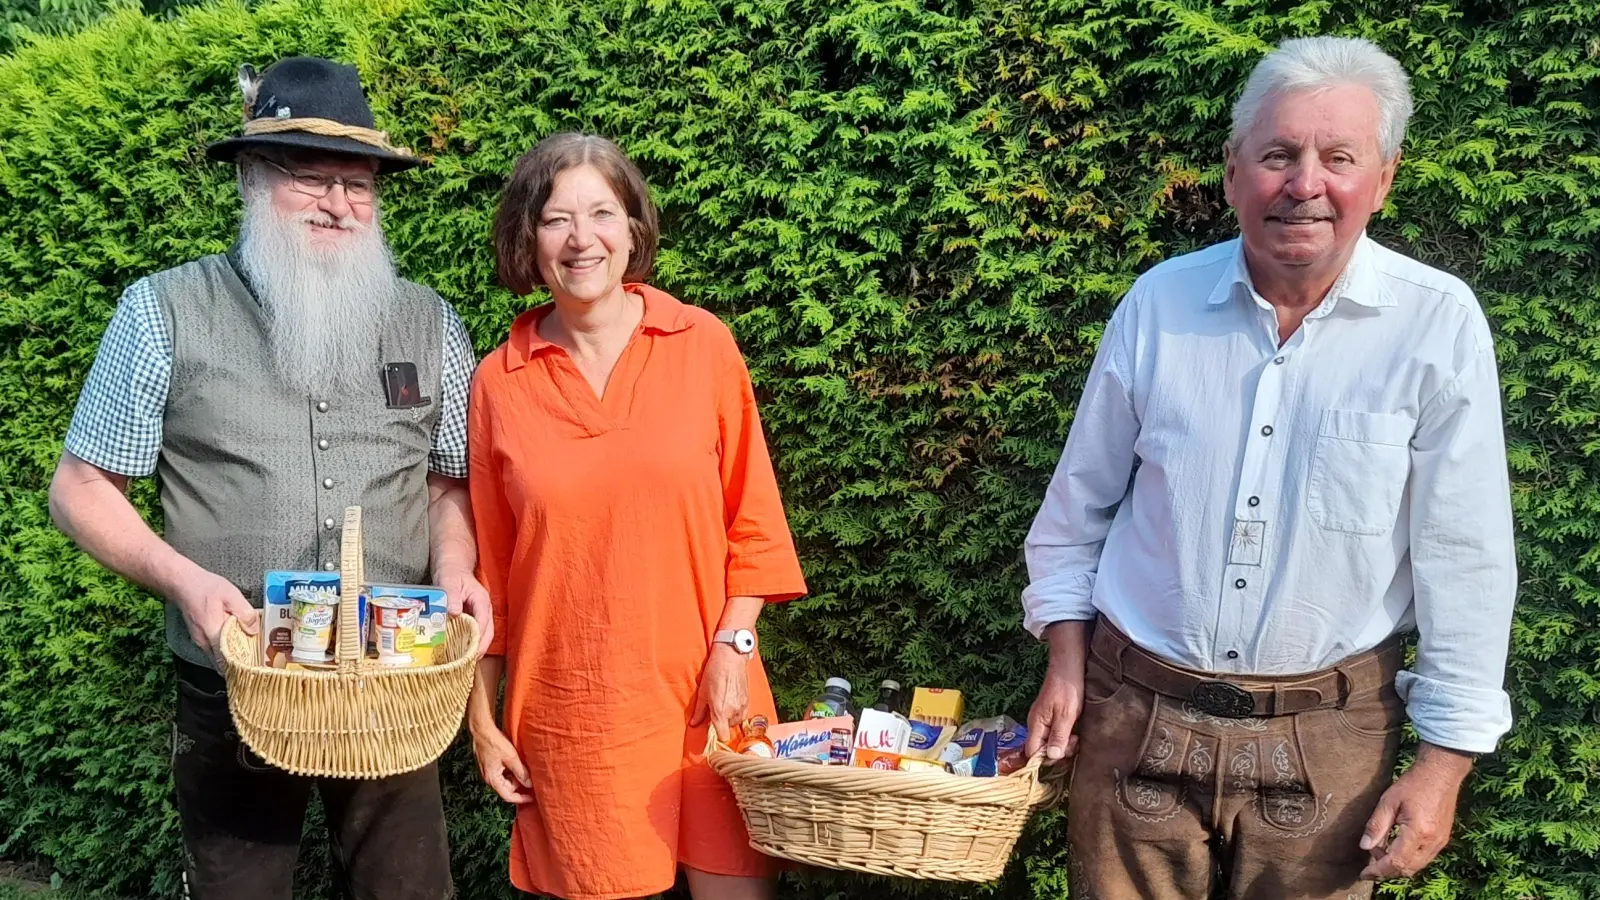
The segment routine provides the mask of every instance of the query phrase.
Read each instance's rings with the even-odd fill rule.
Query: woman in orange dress
[[[566,133],[544,139],[516,164],[496,219],[494,237],[501,279],[519,295],[545,285],[555,301],[517,317],[507,341],[479,365],[469,405],[470,486],[478,536],[480,578],[493,600],[496,632],[474,688],[468,718],[482,777],[517,810],[511,838],[510,879],[519,889],[577,900],[643,897],[671,888],[681,865],[695,900],[737,900],[772,897],[774,861],[751,849],[730,788],[704,764],[708,726],[724,737],[750,715],[777,718],[753,635],[763,604],[795,598],[806,590],[764,442],[748,372],[730,331],[713,315],[639,282],[651,271],[657,239],[655,213],[639,170],[609,140]],[[498,723],[493,705],[503,674],[506,680],[504,717]]]

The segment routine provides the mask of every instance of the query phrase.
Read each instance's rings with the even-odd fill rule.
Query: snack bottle
[[[902,689],[900,683],[891,679],[887,679],[881,682],[879,695],[871,709],[881,712],[904,712],[901,708]]]
[[[831,718],[844,715],[855,715],[851,705],[851,684],[847,679],[831,677],[826,680],[824,690],[807,708],[806,718]]]
[[[763,716],[758,715],[746,721],[740,730],[740,734],[736,739],[734,749],[737,753],[768,758],[776,758],[776,747],[766,735],[768,720]]]

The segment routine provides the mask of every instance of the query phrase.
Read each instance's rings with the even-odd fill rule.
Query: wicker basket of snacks
[[[303,649],[300,634],[309,635],[329,646],[326,662],[311,666],[270,664],[262,642],[270,639],[266,623],[257,635],[249,635],[231,618],[224,627],[222,638],[223,673],[227,681],[229,705],[241,740],[266,762],[300,776],[377,779],[419,769],[438,758],[454,738],[462,721],[476,668],[477,624],[470,616],[433,616],[443,626],[433,640],[437,648],[424,664],[411,664],[409,657],[416,637],[417,601],[390,600],[364,581],[360,507],[349,507],[345,513],[336,593],[329,585],[319,598],[311,585],[296,601],[296,660]],[[392,636],[376,658],[369,657],[366,639],[368,606],[393,617],[389,634],[401,633],[405,641],[397,648]],[[378,632],[381,623],[375,619],[369,627]]]
[[[846,765],[836,745],[833,765],[815,759],[779,758],[737,752],[717,741],[712,733],[707,752],[709,766],[731,784],[753,846],[763,853],[810,865],[913,879],[985,882],[1000,877],[1025,824],[1035,810],[1058,802],[1064,790],[1057,777],[1041,778],[1041,753],[1014,771],[989,777],[951,774],[949,766],[899,764],[883,762],[895,754],[873,754],[873,761],[863,764],[859,745],[853,749],[853,764]]]

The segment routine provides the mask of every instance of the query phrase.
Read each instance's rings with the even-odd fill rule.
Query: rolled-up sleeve
[[[726,596],[758,596],[770,602],[782,602],[805,595],[806,587],[767,447],[748,370],[729,333],[724,350],[725,357],[720,380],[718,410],[720,475],[723,489],[728,550],[726,576]]]
[[[477,577],[490,596],[495,634],[486,653],[490,656],[504,656],[509,633],[508,612],[511,599],[509,589],[512,556],[517,536],[516,522],[505,493],[495,436],[493,403],[494,386],[487,383],[487,373],[481,371],[471,382],[471,399],[466,411],[469,486],[478,554]]]
[[[1061,457],[1050,482],[1043,503],[1026,538],[1025,555],[1031,584],[1023,591],[1024,627],[1037,638],[1053,622],[1094,619],[1093,592],[1102,549],[1117,509],[1126,494],[1135,463],[1135,444],[1139,429],[1131,385],[1130,344],[1135,295],[1130,292],[1113,315],[1104,332]]]
[[[1438,746],[1471,753],[1490,753],[1511,726],[1511,706],[1503,686],[1515,592],[1516,573],[1510,491],[1495,359],[1485,325],[1473,338],[1473,348],[1461,372],[1424,407],[1412,445],[1412,469],[1407,488],[1410,505],[1410,552],[1419,643],[1415,670],[1399,674],[1397,685],[1421,739]]]

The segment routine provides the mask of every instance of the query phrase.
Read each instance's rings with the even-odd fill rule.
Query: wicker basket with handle
[[[377,779],[419,769],[438,758],[454,738],[463,718],[476,667],[477,623],[468,615],[448,617],[445,663],[417,668],[388,666],[367,658],[361,643],[356,597],[364,580],[361,507],[346,508],[341,547],[341,593],[334,670],[293,670],[272,668],[262,661],[261,637],[249,635],[230,617],[222,633],[223,673],[227,681],[229,706],[241,739],[266,762],[300,776]]]
[[[714,731],[708,738],[707,763],[731,784],[754,848],[766,854],[822,867],[925,880],[988,881],[999,878],[1032,811],[1056,803],[1064,792],[1058,779],[1040,779],[1041,756],[1035,756],[1024,768],[1008,776],[980,778],[938,773],[882,771],[737,754],[715,740]]]

